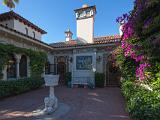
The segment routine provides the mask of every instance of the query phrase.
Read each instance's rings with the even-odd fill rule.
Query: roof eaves
[[[25,21],[28,25],[29,26],[34,27],[34,29],[38,29],[36,30],[42,33],[42,34],[46,34],[47,32],[40,28],[36,25],[26,19],[13,11],[11,11],[4,13],[0,14],[0,16],[5,17],[8,19],[13,19],[11,18],[19,19],[21,21]],[[6,18],[2,19],[5,20],[5,19]]]

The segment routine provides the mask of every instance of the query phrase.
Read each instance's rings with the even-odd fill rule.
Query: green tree
[[[15,8],[15,4],[19,3],[19,0],[3,0],[3,4],[10,8],[10,9]]]

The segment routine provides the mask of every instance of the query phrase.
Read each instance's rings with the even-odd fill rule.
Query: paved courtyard
[[[64,103],[71,107],[70,108],[69,112],[57,119],[52,119],[55,120],[130,120],[128,116],[128,114],[125,110],[124,100],[120,92],[120,89],[116,87],[98,88],[97,88],[93,90],[86,88],[72,88],[74,89],[63,87],[57,87],[55,91],[58,98],[61,103]],[[0,120],[36,120],[36,118],[32,116],[32,111],[36,110],[38,108],[43,105],[43,98],[48,95],[48,90],[47,88],[43,88],[33,91],[29,92],[16,96],[7,98],[0,100]]]

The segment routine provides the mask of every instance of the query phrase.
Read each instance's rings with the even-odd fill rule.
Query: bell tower
[[[94,35],[94,20],[96,12],[96,6],[93,6],[83,5],[82,8],[81,8],[74,10],[76,15],[77,29],[77,37],[78,41],[80,41],[82,43],[93,43]]]

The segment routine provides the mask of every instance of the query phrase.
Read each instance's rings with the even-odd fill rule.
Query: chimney
[[[67,29],[65,32],[66,41],[68,41],[72,40],[72,37],[73,33],[69,30],[71,29]]]
[[[96,13],[96,6],[89,6],[86,4],[84,5],[80,8],[74,10],[76,15],[77,29],[77,38],[79,42],[84,43],[93,43],[94,41],[94,20]]]
[[[119,33],[121,37],[123,35],[123,31],[122,31],[124,23],[124,22],[123,20],[120,24],[119,29]]]

